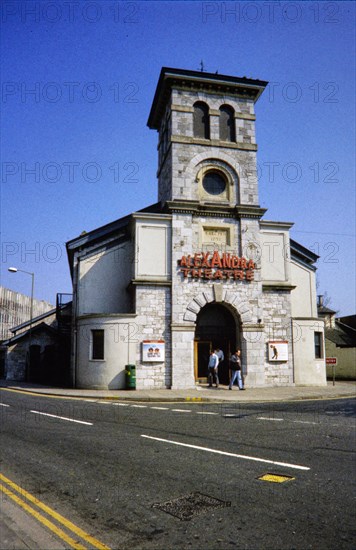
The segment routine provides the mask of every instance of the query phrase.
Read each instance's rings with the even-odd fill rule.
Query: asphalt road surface
[[[356,400],[314,401],[277,404],[198,404],[157,403],[137,404],[47,398],[0,390],[1,438],[1,471],[8,488],[12,482],[107,547],[123,549],[213,549],[354,549],[356,545],[355,528],[355,434]],[[94,548],[89,537],[81,547]],[[76,547],[66,543],[65,548]]]

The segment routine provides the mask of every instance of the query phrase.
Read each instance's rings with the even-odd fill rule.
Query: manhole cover
[[[295,478],[291,476],[269,473],[267,473],[257,478],[259,480],[271,482],[276,483],[282,483],[287,481],[294,480]]]
[[[192,519],[196,515],[218,508],[230,507],[232,502],[228,502],[197,492],[190,493],[192,494],[181,497],[162,503],[153,504],[152,507],[158,509],[185,521]]]

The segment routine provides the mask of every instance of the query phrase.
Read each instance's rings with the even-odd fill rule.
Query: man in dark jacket
[[[232,390],[232,387],[236,379],[237,379],[239,390],[244,390],[242,377],[241,356],[241,351],[238,349],[232,356],[231,354],[230,362],[230,366],[232,373],[229,388],[229,390]]]

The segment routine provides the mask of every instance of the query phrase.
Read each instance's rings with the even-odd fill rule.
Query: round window
[[[206,173],[206,174],[203,178],[203,187],[206,192],[212,195],[219,195],[225,192],[226,186],[226,181],[224,177],[219,173],[214,171],[211,171]]]

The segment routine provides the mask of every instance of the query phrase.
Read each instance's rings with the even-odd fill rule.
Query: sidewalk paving
[[[209,388],[205,385],[200,385],[195,388],[185,390],[177,389],[119,390],[105,390],[58,388],[22,382],[0,380],[0,388],[6,388],[41,395],[47,395],[56,397],[81,398],[107,400],[124,400],[136,402],[140,401],[149,402],[220,402],[224,401],[253,403],[258,402],[288,401],[312,399],[356,398],[356,381],[336,381],[334,387],[331,381],[325,386],[305,386],[248,388],[244,391],[240,391],[235,386],[232,391],[228,391],[228,386],[224,386]]]

